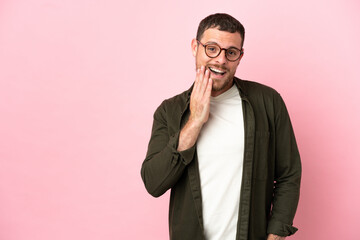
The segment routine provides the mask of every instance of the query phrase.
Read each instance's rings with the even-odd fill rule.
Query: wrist
[[[200,131],[204,123],[201,121],[197,119],[190,116],[188,122],[186,124],[187,128],[195,130],[199,130]]]
[[[186,150],[190,148],[195,144],[203,124],[200,123],[191,119],[188,120],[188,121],[180,132],[179,137],[179,142],[177,150],[180,151],[182,151]]]

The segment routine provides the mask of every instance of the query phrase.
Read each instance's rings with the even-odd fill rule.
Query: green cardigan
[[[280,95],[272,88],[253,82],[234,78],[234,82],[238,88],[242,101],[245,131],[244,162],[236,240],[265,240],[270,233],[282,236],[289,236],[298,230],[292,225],[299,198],[301,171],[301,162],[295,138],[289,116],[285,105]],[[177,148],[180,130],[187,121],[190,113],[189,104],[192,88],[172,98],[166,100],[155,110],[152,132],[146,157],[141,167],[141,175],[147,191],[154,197],[159,197],[171,188],[169,215],[170,240],[190,240],[205,239],[203,225],[202,200],[196,146],[178,153]]]

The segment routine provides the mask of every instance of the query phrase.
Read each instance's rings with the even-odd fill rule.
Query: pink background
[[[237,76],[270,85],[280,92],[288,106],[302,158],[303,176],[300,204],[294,223],[300,230],[290,239],[359,239],[360,215],[360,148],[359,144],[360,100],[360,4],[357,0],[319,1],[308,0],[296,1],[281,0],[277,1],[187,1],[43,0],[1,0],[0,5],[0,240],[127,239],[168,239],[167,213],[169,193],[156,199],[147,194],[140,177],[140,168],[146,152],[152,123],[152,114],[161,101],[187,89],[194,79],[194,60],[191,54],[190,41],[195,35],[199,21],[213,12],[228,12],[241,21],[246,28],[245,55],[238,69]]]

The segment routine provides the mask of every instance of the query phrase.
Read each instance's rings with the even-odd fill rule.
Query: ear
[[[244,48],[242,48],[241,51],[241,55],[239,59],[239,63],[240,61],[244,55]]]
[[[191,44],[191,48],[193,56],[196,57],[198,45],[197,41],[194,37],[194,39],[192,39]]]

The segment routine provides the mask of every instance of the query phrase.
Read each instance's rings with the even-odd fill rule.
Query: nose
[[[221,50],[220,54],[216,57],[216,61],[220,64],[225,64],[227,61],[226,55],[226,51],[225,49],[221,49]]]

